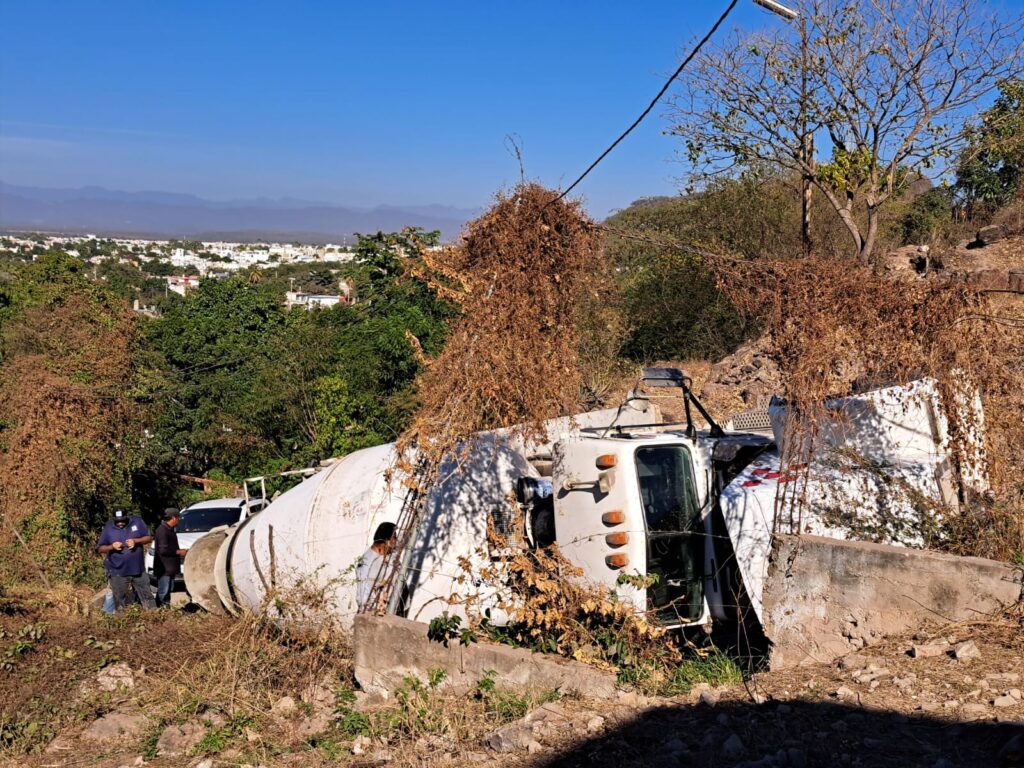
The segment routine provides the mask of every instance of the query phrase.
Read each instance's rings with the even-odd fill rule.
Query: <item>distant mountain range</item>
[[[91,186],[78,189],[49,189],[0,183],[0,229],[142,237],[158,239],[174,237],[207,240],[251,241],[256,240],[314,242],[339,241],[358,232],[397,231],[404,226],[418,226],[428,230],[440,230],[444,240],[454,239],[468,220],[480,212],[439,205],[417,206],[379,206],[369,209],[351,208],[304,200],[263,198],[223,202],[209,201],[193,195],[161,192],[124,192]]]

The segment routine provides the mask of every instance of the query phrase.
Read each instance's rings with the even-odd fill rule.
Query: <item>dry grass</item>
[[[141,754],[154,766],[179,766],[205,753],[235,763],[317,766],[358,761],[351,748],[355,738],[370,737],[369,753],[385,749],[395,765],[415,765],[465,749],[481,749],[486,734],[558,695],[551,691],[509,692],[496,678],[486,677],[467,693],[447,690],[442,670],[432,670],[428,680],[408,679],[391,700],[365,712],[356,708],[351,673],[351,653],[344,636],[299,628],[295,633],[252,615],[236,620],[178,611],[129,612],[111,619],[89,608],[89,592],[64,586],[50,591],[15,586],[8,592],[0,618],[0,651],[31,627],[34,643],[16,656],[12,670],[0,670],[0,764],[23,766],[124,764]],[[80,743],[77,736],[88,723],[110,712],[144,713],[151,722],[143,734],[122,743],[101,745]],[[202,741],[186,756],[156,756],[156,742],[166,727],[191,723],[206,723]],[[99,670],[117,663],[127,664],[135,674],[135,687],[105,692],[90,686]],[[78,746],[63,755],[44,754],[43,749],[58,733]],[[299,708],[291,714],[276,711],[273,705],[285,696],[293,697]]]
[[[402,452],[414,445],[432,464],[451,454],[473,433],[517,424],[528,437],[539,433],[543,420],[577,412],[582,403],[583,372],[579,360],[578,320],[582,296],[600,287],[592,281],[601,274],[600,237],[577,203],[555,199],[553,191],[525,182],[506,194],[499,194],[493,207],[469,225],[459,244],[438,254],[424,253],[420,275],[462,312],[451,329],[444,349],[436,359],[428,360],[417,386],[421,404],[411,426],[397,442]]]
[[[132,611],[110,618],[89,607],[88,591],[63,587],[50,591],[16,586],[8,591],[5,613],[0,614],[0,630],[6,635],[0,642],[9,645],[28,627],[43,627],[38,641],[15,657],[12,669],[0,670],[0,719],[15,737],[0,742],[0,757],[37,753],[57,732],[75,732],[92,719],[111,711],[143,712],[153,724],[143,743],[123,745],[137,754],[151,748],[164,725],[214,717],[221,724],[211,740],[226,745],[243,746],[254,753],[265,752],[295,736],[269,718],[272,705],[284,694],[299,699],[315,685],[351,689],[350,652],[343,637],[294,636],[253,616],[237,621],[201,613],[191,614],[178,611]],[[83,687],[100,669],[122,661],[136,672],[136,686],[130,691],[101,692]],[[268,741],[246,742],[244,728],[267,734]]]

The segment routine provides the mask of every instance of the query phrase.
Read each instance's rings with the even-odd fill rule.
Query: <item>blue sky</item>
[[[228,0],[149,2],[109,0],[0,0],[0,175],[6,183],[73,187],[92,184],[118,189],[187,192],[215,199],[287,196],[356,206],[441,204],[472,208],[486,204],[495,190],[518,180],[519,167],[507,148],[506,136],[515,135],[522,145],[526,175],[554,187],[567,184],[646,106],[693,39],[705,32],[726,2],[433,2],[239,2]],[[578,190],[599,217],[641,196],[674,193],[681,168],[671,161],[678,142],[664,135],[663,109],[658,109]],[[785,23],[743,0],[727,24],[746,28]]]

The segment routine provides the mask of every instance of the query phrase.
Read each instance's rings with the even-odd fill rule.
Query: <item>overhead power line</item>
[[[738,3],[738,0],[731,0],[726,9],[711,28],[686,57],[646,108],[626,130],[594,161],[586,169],[576,180],[556,197],[552,199],[550,204],[558,201],[570,193],[609,154],[640,124],[653,109],[684,69],[713,35]]]

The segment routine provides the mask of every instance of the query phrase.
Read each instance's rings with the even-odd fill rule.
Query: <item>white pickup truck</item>
[[[265,508],[269,502],[263,498],[247,500],[241,497],[214,499],[194,503],[183,510],[176,531],[180,548],[188,549],[198,540],[215,528],[234,525]],[[146,552],[145,561],[146,570],[152,581],[157,580],[154,572],[155,548],[151,543]]]

